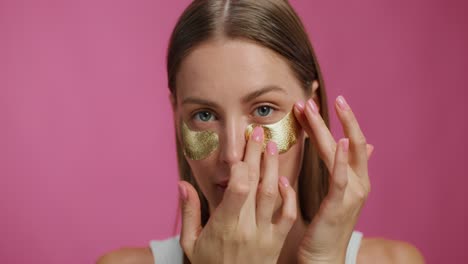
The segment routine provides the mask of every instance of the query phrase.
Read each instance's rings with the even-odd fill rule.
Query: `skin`
[[[335,104],[335,110],[342,124],[346,138],[336,142],[318,114],[313,113],[318,107],[315,92],[319,84],[314,82],[311,97],[305,94],[285,60],[266,48],[244,40],[228,40],[220,38],[201,44],[184,59],[177,77],[177,98],[171,98],[175,120],[183,120],[194,130],[215,130],[220,138],[220,147],[206,159],[188,162],[199,185],[209,203],[211,218],[203,230],[199,222],[199,201],[195,191],[189,183],[182,182],[179,186],[184,206],[181,245],[191,260],[207,263],[214,260],[212,254],[220,243],[218,239],[223,236],[233,243],[221,248],[229,260],[243,261],[242,257],[251,261],[253,256],[279,263],[343,263],[346,246],[370,187],[367,171],[367,160],[373,148],[368,146],[349,105]],[[303,142],[307,134],[318,147],[321,156],[331,173],[331,183],[330,192],[313,222],[309,226],[302,221],[295,196],[297,189],[297,180],[303,153]],[[272,151],[262,155],[260,145],[253,137],[247,142],[244,136],[245,128],[251,123],[273,123],[279,120],[292,109],[305,132],[300,135],[301,140],[288,151],[280,155]],[[422,256],[416,248],[404,242],[364,238],[358,254],[358,263],[412,263],[424,263]],[[97,263],[154,263],[151,253],[148,248],[123,248],[104,255]],[[229,180],[227,189],[220,188],[219,184]],[[242,245],[244,256],[233,249]],[[273,85],[279,89],[262,89]]]

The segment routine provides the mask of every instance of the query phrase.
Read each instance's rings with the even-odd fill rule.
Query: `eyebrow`
[[[214,108],[218,108],[218,104],[211,101],[199,98],[191,97],[187,97],[187,98],[183,100],[182,104],[194,104],[205,105]]]
[[[286,90],[278,86],[274,85],[269,85],[257,90],[252,92],[248,94],[242,98],[242,103],[247,103],[267,93],[272,92],[281,92],[285,94],[287,94]],[[195,104],[206,105],[214,108],[218,107],[218,104],[208,100],[199,98],[192,97],[188,97],[183,100],[182,104]]]
[[[242,102],[245,103],[249,102],[262,95],[271,92],[281,92],[285,94],[287,94],[286,90],[278,86],[274,85],[268,85],[258,90],[254,91],[247,95],[242,98]]]

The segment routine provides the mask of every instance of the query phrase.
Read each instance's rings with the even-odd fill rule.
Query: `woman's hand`
[[[202,229],[200,221],[200,201],[195,189],[187,182],[179,182],[180,194],[183,205],[182,228],[180,243],[184,251],[193,264],[201,263],[205,264],[216,263],[276,263],[286,237],[296,218],[296,194],[285,177],[278,178],[278,152],[275,143],[269,142],[263,157],[263,166],[261,171],[260,167],[262,156],[263,132],[262,127],[257,127],[248,141],[244,160],[232,166],[229,183],[221,202],[211,215],[206,225]],[[278,195],[278,189],[282,199],[281,215],[276,219],[272,219],[274,208]],[[262,180],[259,187],[260,176]]]
[[[342,96],[336,99],[335,108],[343,127],[346,138],[336,143],[333,137],[319,113],[318,108],[311,98],[306,104],[296,103],[294,111],[299,122],[317,148],[320,156],[326,165],[330,173],[330,185],[328,194],[323,201],[320,208],[308,228],[298,252],[299,263],[344,263],[348,244],[359,214],[370,190],[367,161],[374,147],[366,145],[366,140],[353,113]]]

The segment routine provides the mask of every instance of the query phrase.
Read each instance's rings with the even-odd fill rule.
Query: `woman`
[[[100,258],[99,263],[181,263],[184,255],[184,263],[329,263],[424,263],[421,254],[412,246],[403,242],[363,238],[361,233],[353,230],[361,208],[370,190],[367,161],[374,147],[367,144],[350,107],[341,95],[335,102],[335,110],[342,124],[346,138],[335,141],[328,128],[328,112],[324,84],[316,58],[302,23],[286,0],[195,0],[183,13],[174,29],[168,51],[167,70],[176,130],[179,168],[182,180],[179,184],[180,199],[182,207],[182,231],[180,237],[175,237],[165,241],[152,241],[150,248],[119,249]]]

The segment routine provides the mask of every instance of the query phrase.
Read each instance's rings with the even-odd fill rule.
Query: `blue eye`
[[[214,117],[212,113],[207,111],[202,111],[197,113],[196,113],[194,117],[197,120],[199,120],[203,122],[207,122],[211,120]]]
[[[256,111],[256,115],[263,117],[270,115],[273,110],[273,108],[269,106],[265,105],[263,106],[259,106],[261,107],[256,108],[255,113]]]

